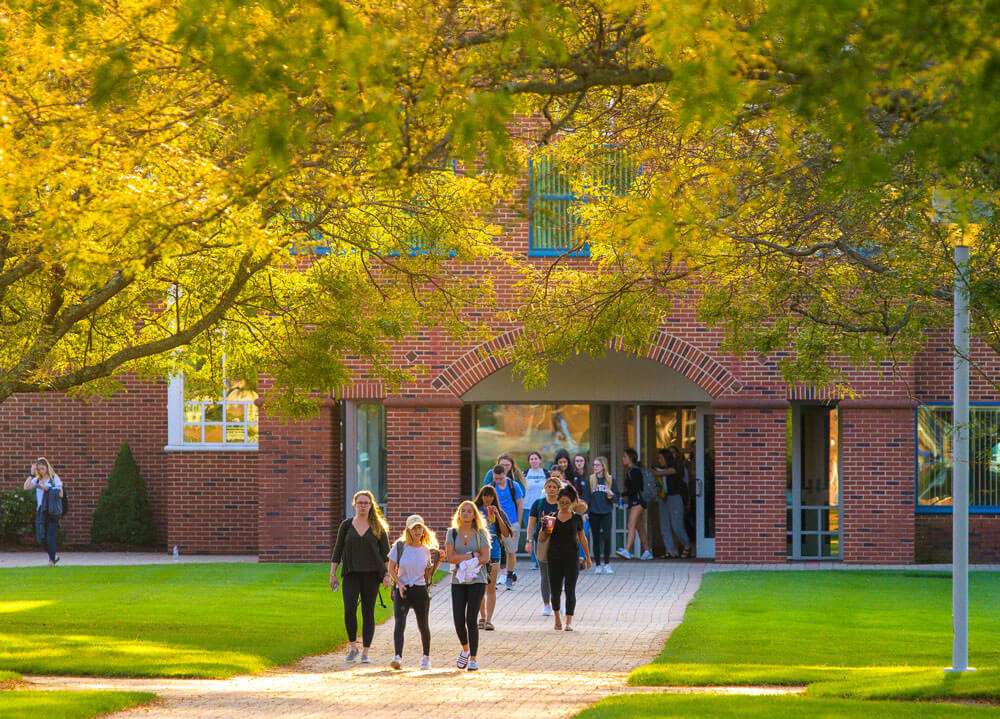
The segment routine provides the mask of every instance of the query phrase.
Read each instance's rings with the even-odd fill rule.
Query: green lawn
[[[7,719],[84,719],[117,711],[152,701],[156,696],[148,693],[132,692],[33,691],[0,691],[0,717]]]
[[[258,671],[331,649],[345,641],[341,595],[329,590],[327,564],[186,564],[119,567],[69,567],[2,570],[0,586],[0,670],[39,674],[218,677]],[[381,592],[389,609],[376,608],[380,622],[392,613],[387,589]]]

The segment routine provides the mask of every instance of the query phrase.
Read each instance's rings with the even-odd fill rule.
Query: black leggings
[[[408,614],[410,607],[414,610],[421,639],[424,656],[429,656],[430,650],[429,603],[429,594],[426,586],[418,585],[405,587],[405,596],[398,598],[394,605],[394,616],[395,620],[394,633],[394,646],[396,655],[403,656],[404,635]]]
[[[549,579],[550,583],[552,609],[556,612],[560,612],[560,596],[565,582],[566,605],[565,612],[567,616],[574,616],[576,601],[576,586],[579,575],[579,564],[575,555],[570,561],[561,560],[549,561],[548,566]]]
[[[344,606],[345,625],[349,642],[355,642],[357,638],[357,609],[360,598],[362,618],[362,639],[363,647],[367,648],[371,646],[375,628],[374,608],[380,582],[380,575],[376,572],[358,572],[344,575],[342,579]]]
[[[477,582],[470,584],[451,584],[454,623],[460,644],[464,645],[469,644],[471,656],[477,656],[479,633],[477,622],[480,606],[486,590],[486,584]]]
[[[596,565],[600,566],[602,555],[605,564],[608,564],[610,560],[612,540],[612,517],[610,513],[604,514],[598,514],[590,513],[590,520],[593,544],[592,549],[593,558]]]

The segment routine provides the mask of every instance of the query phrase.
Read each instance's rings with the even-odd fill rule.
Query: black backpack
[[[44,501],[44,507],[46,515],[50,518],[59,518],[65,515],[67,506],[65,498],[65,491],[64,489],[62,498],[56,488],[52,488],[45,492]]]

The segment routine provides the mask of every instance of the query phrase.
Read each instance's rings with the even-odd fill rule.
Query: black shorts
[[[644,510],[647,506],[646,502],[641,499],[641,497],[629,497],[627,500],[627,508],[630,509],[636,506],[641,506]]]

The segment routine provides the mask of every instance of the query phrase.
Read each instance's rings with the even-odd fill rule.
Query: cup
[[[550,514],[544,516],[545,524],[545,528],[547,532],[552,532],[554,528],[555,520],[555,514]]]
[[[496,516],[496,507],[492,505],[487,506],[487,511],[490,521],[495,520]]]

